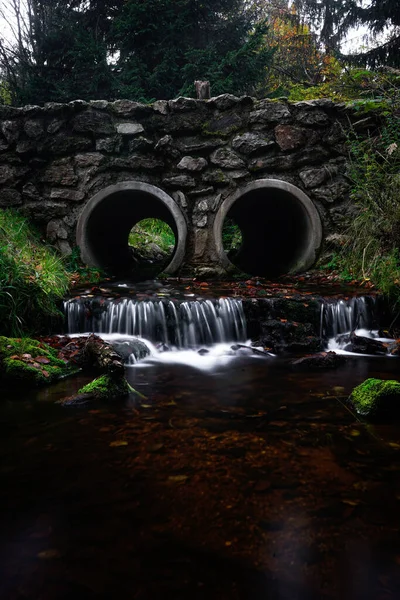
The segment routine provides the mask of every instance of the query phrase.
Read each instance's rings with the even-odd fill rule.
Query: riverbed
[[[190,357],[152,356],[126,369],[129,382],[148,399],[132,395],[116,404],[75,408],[62,406],[54,402],[75,392],[88,378],[74,378],[16,398],[4,390],[0,411],[1,486],[0,490],[1,556],[0,597],[5,600],[40,600],[132,598],[143,599],[311,599],[316,598],[386,599],[400,597],[399,509],[400,505],[400,429],[392,422],[373,427],[359,421],[345,402],[352,388],[367,377],[396,378],[399,370],[397,358],[351,357],[340,369],[314,373],[292,372],[284,359],[216,352],[213,359],[204,355],[206,363],[190,362]]]

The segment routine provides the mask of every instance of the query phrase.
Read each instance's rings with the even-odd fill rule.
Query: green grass
[[[57,306],[68,289],[69,280],[62,259],[54,250],[42,243],[38,234],[21,215],[11,210],[0,211],[0,334],[17,337],[21,335],[38,333],[50,330],[54,322],[63,318]]]
[[[175,245],[175,236],[170,226],[165,222],[159,219],[148,218],[140,221],[131,230],[128,241],[129,245],[140,251],[145,251],[148,244],[153,243],[157,244],[163,252],[170,253],[170,247]]]

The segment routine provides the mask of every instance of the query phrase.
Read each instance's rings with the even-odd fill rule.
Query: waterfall
[[[377,327],[376,310],[376,298],[369,296],[362,296],[345,299],[325,300],[321,305],[320,333],[322,338],[334,338],[341,334],[348,333],[355,330],[361,329],[370,330]]]
[[[216,300],[198,299],[192,301],[154,300],[114,299],[98,297],[72,298],[64,303],[68,332],[69,334],[91,332],[102,334],[117,334],[139,336],[155,343],[160,343],[180,348],[191,348],[223,342],[244,342],[246,338],[246,323],[241,300],[230,298],[220,298]]]

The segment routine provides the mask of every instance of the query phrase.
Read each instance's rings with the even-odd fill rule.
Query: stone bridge
[[[135,223],[147,217],[160,218],[169,224],[175,233],[176,244],[171,260],[164,270],[169,273],[221,274],[239,268],[249,273],[270,276],[304,270],[312,265],[325,237],[336,232],[351,214],[348,195],[346,131],[350,124],[365,131],[369,123],[344,105],[322,100],[293,103],[224,95],[208,100],[182,98],[146,105],[127,100],[86,102],[78,100],[67,104],[50,103],[44,106],[0,107],[0,208],[16,207],[31,219],[63,254],[70,253],[72,245],[79,244],[84,262],[118,273],[132,270],[132,253],[128,246],[128,233]],[[222,227],[226,217],[231,217],[242,230],[242,245],[233,265],[225,254],[222,242]]]

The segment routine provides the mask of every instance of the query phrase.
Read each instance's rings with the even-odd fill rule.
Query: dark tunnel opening
[[[77,233],[77,242],[81,250],[82,259],[88,264],[101,268],[112,274],[137,277],[154,276],[158,273],[148,273],[148,264],[140,260],[128,242],[130,232],[137,223],[145,219],[151,218],[158,219],[166,223],[172,230],[175,237],[175,246],[170,259],[166,265],[162,264],[158,266],[158,272],[164,271],[172,273],[179,268],[183,258],[186,235],[186,224],[183,216],[175,202],[159,188],[139,182],[126,182],[107,188],[92,198],[85,207],[78,222]]]
[[[308,269],[315,261],[322,238],[322,227],[318,213],[311,201],[300,189],[288,183],[277,180],[260,180],[251,184],[225,201],[216,220],[216,232],[217,246],[222,254],[222,260],[231,263],[245,273],[273,278],[286,274],[294,273]],[[231,219],[240,229],[242,236],[242,243],[236,252],[225,255],[221,233],[226,219]]]

